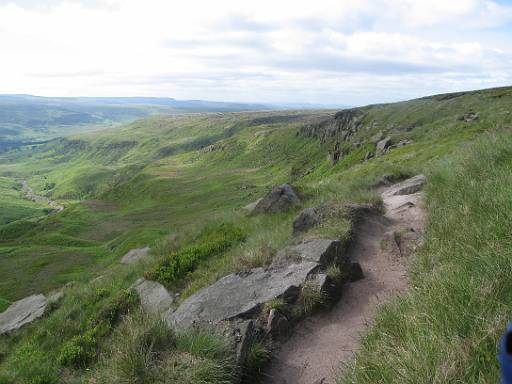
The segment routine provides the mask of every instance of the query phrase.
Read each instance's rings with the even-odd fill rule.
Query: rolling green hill
[[[97,313],[131,313],[132,303],[124,290],[162,258],[190,244],[201,245],[207,232],[227,223],[242,233],[244,240],[207,259],[172,285],[185,297],[230,272],[267,264],[278,249],[289,242],[290,224],[297,212],[249,217],[240,208],[258,198],[274,185],[287,182],[296,186],[308,207],[323,202],[379,202],[379,196],[369,187],[384,174],[403,176],[424,173],[431,179],[427,194],[430,219],[426,241],[411,271],[412,292],[383,310],[345,382],[406,382],[473,383],[498,381],[495,342],[512,309],[508,254],[510,237],[505,229],[512,212],[508,191],[511,169],[512,87],[454,94],[440,95],[405,102],[334,111],[311,111],[216,113],[193,116],[155,116],[98,132],[78,134],[0,154],[0,187],[7,192],[0,194],[0,310],[10,302],[36,292],[48,292],[74,280],[61,307],[12,336],[0,338],[0,383],[100,383],[110,366],[110,379],[131,382],[166,382],[147,379],[138,381],[121,369],[123,355],[111,350],[110,344],[120,345],[148,325],[134,314],[123,321],[99,319]],[[191,348],[190,339],[173,341],[172,353],[158,352],[159,364],[145,371],[163,375],[171,364],[180,382],[194,383],[204,369],[214,372],[202,383],[228,383],[231,379],[229,353],[213,339],[190,335],[218,352],[207,355]],[[19,187],[21,180],[26,180],[36,193],[66,205],[64,212],[48,215],[42,206],[25,201]],[[118,260],[128,249],[150,245],[154,251],[146,262],[130,267],[120,266]],[[407,143],[366,161],[369,152],[376,152],[375,141],[388,135],[394,144]],[[341,238],[348,235],[347,222],[320,229]],[[71,348],[87,353],[76,367],[67,363]],[[453,366],[446,366],[444,356],[450,356]],[[151,335],[158,334],[158,326],[151,326]],[[93,331],[90,324],[102,325]],[[102,274],[103,279],[90,282]]]
[[[112,97],[40,97],[28,95],[0,95],[0,151],[21,146],[81,132],[90,131],[129,122],[139,118],[160,114],[171,114],[238,111],[271,109],[274,107],[258,104],[252,104],[190,100],[181,101],[170,98],[131,97],[120,98]]]

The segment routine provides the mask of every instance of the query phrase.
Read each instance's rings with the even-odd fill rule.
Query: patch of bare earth
[[[425,214],[422,207],[423,197],[422,191],[406,195],[392,195],[385,190],[382,195],[387,212],[382,216],[371,214],[364,217],[355,228],[355,237],[349,250],[351,258],[360,263],[365,275],[363,279],[345,286],[342,297],[338,303],[330,310],[311,317],[303,321],[295,328],[293,336],[275,353],[273,361],[265,375],[264,382],[276,384],[332,384],[343,368],[353,357],[360,347],[361,338],[367,331],[373,320],[380,305],[406,290],[408,285],[406,264],[420,241],[425,223]]]

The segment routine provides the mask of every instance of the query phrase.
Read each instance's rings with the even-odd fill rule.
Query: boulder
[[[472,112],[466,112],[459,120],[463,121],[467,123],[477,120],[479,117],[479,113],[477,113],[470,111]]]
[[[299,234],[307,231],[317,225],[321,222],[321,216],[318,208],[307,208],[302,210],[299,214],[295,219],[293,223],[293,235],[295,236]]]
[[[290,325],[288,319],[276,309],[270,309],[269,315],[267,319],[267,332],[275,337],[283,337],[287,336],[290,329]]]
[[[257,203],[253,210],[254,213],[272,213],[283,212],[288,210],[300,204],[300,200],[292,187],[287,184],[275,187],[265,196]]]
[[[120,262],[123,264],[132,264],[144,258],[149,253],[150,249],[147,245],[146,247],[138,249],[133,249],[126,253],[122,258]]]
[[[164,286],[156,282],[147,280],[143,278],[139,278],[134,284],[133,289],[138,293],[143,310],[147,313],[156,314],[162,313],[168,310],[174,302],[174,298],[170,294]]]
[[[187,328],[195,324],[212,323],[239,318],[246,318],[258,313],[262,304],[276,298],[282,298],[286,300],[294,300],[298,295],[301,286],[308,277],[319,269],[319,264],[313,261],[306,260],[300,263],[288,265],[282,268],[272,269],[255,268],[247,272],[231,274],[222,278],[212,285],[199,291],[185,300],[175,312],[169,311],[163,316],[170,326],[179,329]]]
[[[3,334],[11,332],[20,328],[24,325],[30,323],[43,315],[47,304],[47,300],[45,296],[41,294],[33,295],[13,303],[7,310],[0,314],[0,334]]]
[[[380,156],[384,154],[391,145],[392,143],[391,139],[389,136],[379,141],[376,146],[376,156]]]
[[[412,194],[420,191],[423,187],[427,180],[425,176],[420,174],[420,175],[415,176],[393,186],[385,192],[384,191],[383,196],[406,195]]]
[[[339,240],[333,240],[315,239],[293,246],[288,247],[278,252],[276,259],[272,265],[276,267],[288,264],[291,262],[297,262],[306,261],[313,262],[323,267],[325,267],[332,263],[341,264],[348,262],[348,258],[344,251],[342,244]]]

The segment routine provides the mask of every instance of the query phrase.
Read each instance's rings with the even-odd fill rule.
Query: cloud
[[[135,0],[11,0],[0,0],[0,48],[3,58],[0,62],[0,92],[60,95],[152,95],[199,99],[203,98],[242,101],[264,101],[333,102],[349,104],[413,97],[432,92],[452,91],[480,86],[503,85],[512,80],[512,6],[488,0],[429,1],[403,0],[299,0],[219,1],[191,0],[181,3],[158,0],[142,2]]]

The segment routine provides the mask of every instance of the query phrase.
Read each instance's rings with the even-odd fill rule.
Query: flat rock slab
[[[43,315],[47,304],[47,300],[45,296],[41,294],[33,295],[13,303],[7,310],[0,314],[0,334],[7,333],[16,330],[29,323],[35,320]]]
[[[384,197],[388,196],[407,195],[416,193],[422,189],[427,180],[424,175],[417,175],[402,182],[394,185],[382,194]]]
[[[319,268],[319,264],[311,261],[304,261],[297,264],[291,264],[281,269],[270,269],[256,268],[244,273],[231,274],[224,277],[212,285],[201,290],[184,301],[174,313],[170,311],[163,316],[169,325],[178,329],[188,328],[195,323],[213,323],[248,316],[258,311],[262,304],[275,298],[294,296],[298,294],[300,287],[309,276]]]
[[[290,261],[309,261],[314,262],[324,267],[332,263],[341,263],[343,260],[343,251],[341,242],[338,240],[330,240],[318,239],[316,240],[312,240],[293,246],[288,247],[278,253],[274,265],[277,266],[286,264]]]
[[[145,257],[149,253],[150,249],[147,245],[146,247],[138,249],[133,249],[126,253],[122,258],[120,262],[123,264],[132,264],[140,260]]]
[[[174,301],[174,298],[170,294],[165,287],[158,283],[141,278],[136,281],[133,287],[139,295],[142,307],[146,313],[155,314],[163,313],[170,308]]]

